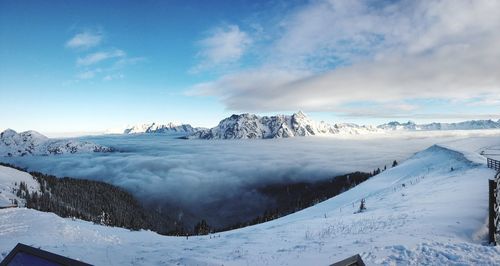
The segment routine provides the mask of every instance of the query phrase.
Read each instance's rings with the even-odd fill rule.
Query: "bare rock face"
[[[224,119],[214,128],[203,130],[193,133],[189,138],[212,139],[260,139],[283,138],[302,136],[327,135],[340,134],[360,134],[368,132],[377,132],[376,128],[355,125],[353,124],[339,124],[331,125],[324,122],[316,122],[300,111],[290,116],[288,115],[264,116],[258,116],[254,114],[236,114]]]

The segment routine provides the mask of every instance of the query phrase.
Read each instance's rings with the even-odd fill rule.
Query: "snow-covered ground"
[[[13,191],[13,189],[18,189],[21,181],[22,182],[26,183],[27,187],[30,192],[39,191],[40,189],[38,182],[29,174],[25,172],[22,172],[12,168],[0,166],[0,207],[11,206],[13,205],[13,200],[17,201],[19,206],[24,206],[25,201],[17,196]]]
[[[97,265],[256,265],[327,265],[354,254],[359,253],[367,264],[398,265],[497,265],[500,260],[500,248],[486,245],[488,196],[487,179],[493,177],[494,171],[485,167],[485,158],[478,153],[500,146],[500,137],[483,137],[448,141],[421,151],[396,167],[387,170],[352,189],[331,199],[299,212],[267,223],[208,236],[190,237],[166,237],[147,231],[133,232],[123,229],[100,226],[87,222],[61,218],[55,215],[22,208],[0,210],[0,257],[5,257],[18,241]],[[355,213],[362,198],[366,199],[367,210],[361,213]],[[9,173],[15,176],[21,173]]]

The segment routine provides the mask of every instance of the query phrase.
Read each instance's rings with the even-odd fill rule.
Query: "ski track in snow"
[[[131,232],[125,229],[102,226],[79,220],[64,219],[50,213],[44,213],[23,208],[0,210],[0,257],[5,257],[18,241],[97,265],[308,265],[327,265],[359,252],[367,265],[497,265],[500,260],[500,247],[485,246],[488,199],[487,179],[493,177],[494,171],[485,167],[485,158],[477,154],[482,150],[500,145],[500,137],[487,137],[449,141],[422,151],[396,167],[389,169],[348,191],[312,207],[276,220],[254,226],[207,236],[181,237],[166,237],[147,231]],[[359,201],[366,198],[367,211],[358,213]],[[9,170],[12,177],[23,173]],[[0,172],[6,171],[4,166]]]

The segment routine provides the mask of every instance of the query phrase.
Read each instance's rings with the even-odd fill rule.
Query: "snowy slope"
[[[487,180],[495,174],[484,166],[485,158],[475,152],[499,145],[500,139],[493,138],[471,139],[449,142],[440,146],[433,146],[415,155],[395,168],[389,169],[350,190],[331,199],[299,212],[267,223],[209,236],[189,237],[164,237],[148,231],[132,232],[123,229],[99,226],[86,222],[60,218],[52,214],[22,208],[0,210],[0,255],[4,256],[18,241],[98,265],[277,265],[326,265],[360,252],[367,265],[496,265],[500,259],[500,248],[483,245],[486,237],[487,205]],[[366,199],[367,211],[360,213],[355,213],[362,198]]]
[[[149,133],[159,133],[163,134],[168,133],[181,133],[192,134],[197,130],[188,124],[175,124],[170,122],[165,124],[158,124],[153,122],[153,123],[135,125],[135,126],[128,127],[122,131],[124,134],[128,134]]]
[[[283,138],[299,136],[328,135],[342,134],[353,135],[363,134],[377,132],[376,128],[354,125],[356,124],[339,124],[331,125],[324,122],[315,122],[300,111],[290,116],[285,115],[267,116],[258,116],[254,114],[247,114],[233,115],[222,120],[217,126],[210,129],[202,130],[196,132],[190,136],[191,138],[210,139],[260,139]]]
[[[24,206],[26,200],[17,197],[15,192],[19,187],[20,182],[25,182],[29,191],[31,192],[40,191],[39,183],[29,174],[9,167],[0,166],[0,207],[11,206],[14,200],[16,200],[19,206]]]
[[[35,131],[27,131],[19,133],[10,129],[8,129],[0,133],[0,156],[14,156],[37,155],[49,155],[70,153],[91,152],[107,152],[111,151],[111,148],[106,147],[92,143],[79,141],[72,139],[51,139]]]

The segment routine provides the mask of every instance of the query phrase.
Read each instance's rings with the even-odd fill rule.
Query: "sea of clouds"
[[[166,135],[105,135],[79,138],[103,145],[114,147],[118,152],[106,153],[86,153],[69,155],[2,158],[2,160],[28,169],[56,175],[60,177],[66,176],[104,181],[125,188],[146,204],[152,206],[174,206],[179,209],[171,215],[184,216],[184,220],[191,223],[202,218],[215,225],[224,226],[262,213],[270,203],[258,193],[257,188],[267,184],[288,183],[299,181],[315,181],[350,172],[359,171],[369,172],[379,167],[390,166],[393,160],[403,161],[414,153],[436,143],[457,138],[451,135],[429,136],[402,135],[397,137],[380,136],[376,138],[362,138],[303,137],[284,139],[256,140],[186,140]]]

